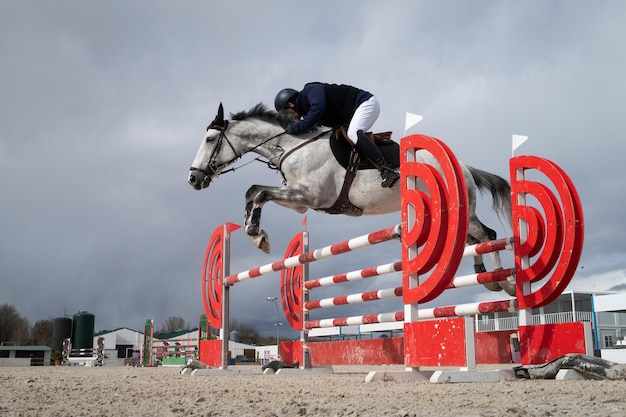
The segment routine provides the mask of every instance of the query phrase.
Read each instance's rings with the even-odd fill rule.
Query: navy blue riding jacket
[[[342,85],[314,82],[306,84],[295,100],[295,109],[302,119],[292,126],[289,133],[295,134],[299,134],[307,131],[317,124],[333,127],[349,124],[357,108],[364,102],[370,99],[373,95],[368,92],[349,85]]]

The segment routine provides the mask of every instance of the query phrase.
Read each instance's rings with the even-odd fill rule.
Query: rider
[[[307,131],[317,124],[333,127],[341,125],[348,125],[347,135],[360,153],[375,164],[381,173],[382,187],[391,187],[399,180],[399,175],[386,160],[374,142],[364,133],[373,126],[380,112],[380,106],[377,98],[370,93],[352,86],[315,82],[306,84],[300,92],[294,89],[286,88],[280,91],[275,98],[275,108],[279,112],[287,109],[296,113],[298,121],[288,129],[289,133],[296,135]]]

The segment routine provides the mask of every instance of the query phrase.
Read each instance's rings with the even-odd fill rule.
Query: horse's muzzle
[[[188,178],[189,183],[194,189],[199,190],[208,187],[211,181],[210,177],[201,171],[191,171]]]

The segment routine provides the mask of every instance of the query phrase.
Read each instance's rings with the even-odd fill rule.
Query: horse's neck
[[[260,129],[258,130],[249,132],[245,135],[247,146],[246,152],[252,152],[264,157],[273,163],[278,165],[282,157],[287,153],[303,144],[307,139],[319,136],[319,133],[314,133],[297,136],[293,136],[287,133],[283,133],[283,129]]]

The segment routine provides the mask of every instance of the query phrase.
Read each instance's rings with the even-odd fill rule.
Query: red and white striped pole
[[[400,224],[392,227],[378,231],[319,249],[299,255],[291,257],[242,272],[238,274],[227,276],[224,281],[226,285],[231,285],[249,279],[316,261],[340,254],[387,241],[400,238]]]

